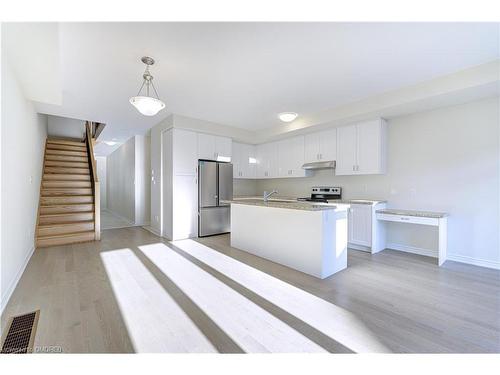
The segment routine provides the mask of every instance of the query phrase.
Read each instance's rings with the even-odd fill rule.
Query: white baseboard
[[[1,297],[0,306],[0,315],[2,314],[10,299],[26,267],[34,252],[35,248],[34,245],[29,252],[24,260],[23,264],[19,270],[9,286],[5,292]]]
[[[417,247],[406,245],[395,243],[386,243],[386,248],[415,254],[437,258],[438,256],[438,251],[436,250],[428,249]]]
[[[500,262],[475,258],[456,254],[447,253],[447,260],[468,264],[478,266],[500,270]],[[394,243],[387,243],[386,248],[415,254],[437,258],[438,254],[437,250],[433,250]]]
[[[142,228],[146,230],[159,237],[161,237],[161,236],[160,232],[155,229],[149,225],[145,226],[142,226]]]
[[[352,249],[367,252],[371,252],[371,248],[370,248],[366,246],[359,245],[350,243],[348,243],[347,247],[350,249]]]
[[[500,262],[493,261],[475,258],[472,257],[455,254],[448,254],[447,256],[447,260],[449,260],[464,263],[493,269],[500,270]]]

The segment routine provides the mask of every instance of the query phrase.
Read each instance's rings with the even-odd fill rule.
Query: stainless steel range
[[[304,198],[299,198],[296,200],[303,201],[320,202],[324,203],[328,203],[328,200],[337,200],[341,199],[342,191],[342,187],[334,187],[318,186],[311,188],[311,196]]]

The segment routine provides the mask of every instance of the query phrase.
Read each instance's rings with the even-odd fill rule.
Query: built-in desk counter
[[[448,214],[441,212],[419,211],[413,210],[391,209],[381,209],[376,211],[376,219],[382,221],[397,222],[422,225],[437,226],[439,235],[438,244],[438,263],[440,267],[446,260],[447,254],[447,220]]]

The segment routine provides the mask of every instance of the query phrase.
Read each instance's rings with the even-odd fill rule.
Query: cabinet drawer
[[[412,216],[398,215],[378,213],[376,215],[376,219],[380,220],[396,222],[408,223],[426,225],[437,226],[439,223],[439,219],[435,218],[423,217]]]

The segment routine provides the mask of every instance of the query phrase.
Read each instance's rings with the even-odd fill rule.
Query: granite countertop
[[[359,204],[376,205],[380,203],[386,203],[385,200],[358,199],[338,199],[336,200],[328,200],[328,204]],[[269,198],[269,201],[273,202],[277,201],[286,202],[297,202],[297,201],[297,197],[287,196],[282,196],[274,195]],[[263,200],[263,196],[234,196],[233,200],[237,201],[244,200]],[[312,204],[310,201],[308,204]],[[298,201],[299,202],[305,202],[303,201]],[[324,205],[326,203],[321,203]]]
[[[381,203],[385,203],[388,201],[382,200],[360,199],[341,199],[339,200],[328,200],[329,203],[349,204],[357,204],[376,205]]]
[[[232,200],[225,200],[221,202],[224,203],[258,206],[276,208],[292,209],[297,210],[312,211],[316,211],[335,210],[337,207],[334,205],[328,205],[324,204],[320,205],[292,200],[269,199],[267,202],[264,202],[262,198],[249,198],[239,199],[237,198]]]
[[[414,210],[392,209],[380,209],[382,210],[377,210],[376,213],[386,214],[393,215],[400,215],[420,217],[433,218],[442,218],[448,216],[448,213],[439,212],[423,211]]]

